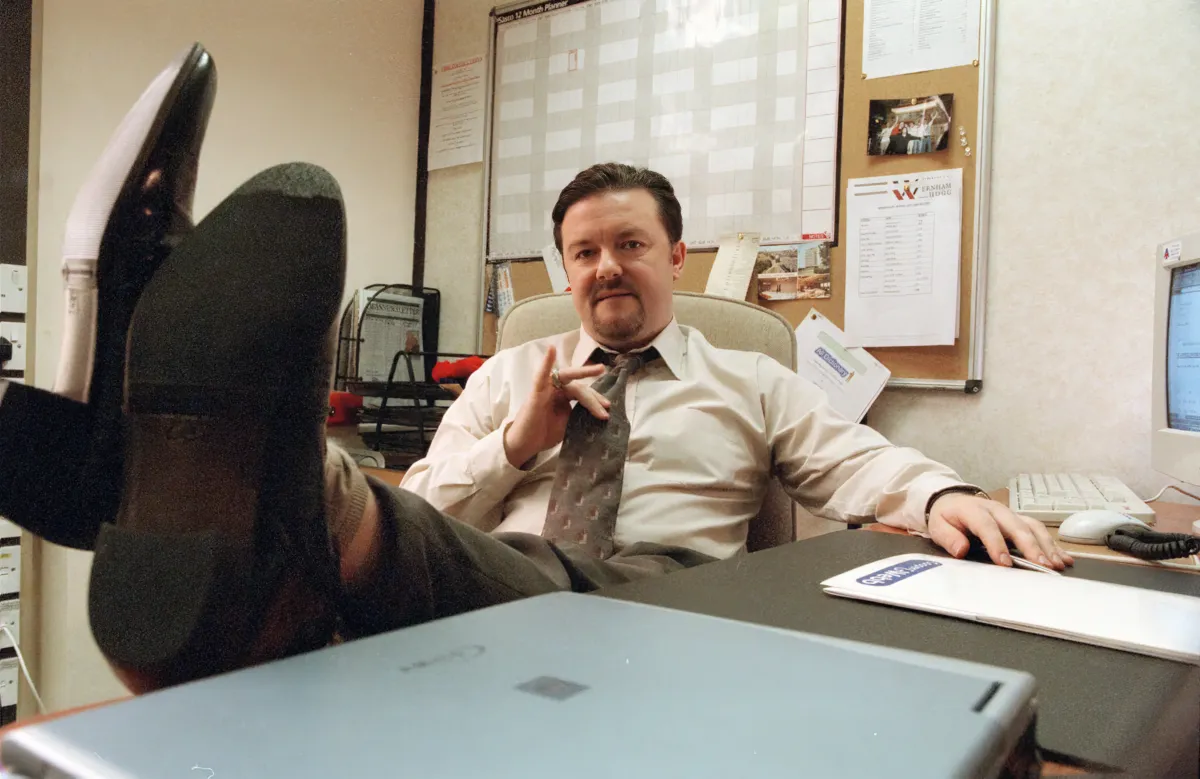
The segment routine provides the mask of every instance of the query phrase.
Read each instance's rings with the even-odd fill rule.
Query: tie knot
[[[598,362],[619,371],[626,370],[630,373],[636,372],[643,366],[653,361],[659,357],[658,350],[652,347],[641,352],[625,353],[611,353],[598,348],[593,355],[593,362]]]

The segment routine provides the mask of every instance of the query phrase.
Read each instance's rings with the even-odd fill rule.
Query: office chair
[[[767,309],[743,301],[678,291],[673,294],[676,319],[682,325],[697,328],[715,347],[764,353],[794,371],[797,366],[796,343],[793,327],[784,317]],[[550,294],[527,298],[515,304],[498,323],[497,350],[579,328],[579,320],[569,294]],[[760,513],[750,526],[747,547],[752,552],[797,540],[798,528],[808,536],[845,526],[811,516],[790,499],[777,480],[772,479]]]

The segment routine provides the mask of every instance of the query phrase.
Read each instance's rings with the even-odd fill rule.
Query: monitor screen
[[[1172,272],[1168,317],[1167,350],[1167,407],[1168,425],[1170,429],[1200,433],[1200,264],[1174,268]]]

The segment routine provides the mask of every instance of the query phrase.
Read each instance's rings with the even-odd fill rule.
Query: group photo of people
[[[952,119],[953,94],[943,94],[924,97],[896,100],[871,100],[868,136],[868,152],[869,156],[923,154],[947,149]]]

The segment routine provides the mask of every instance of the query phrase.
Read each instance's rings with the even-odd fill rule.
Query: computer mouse
[[[1105,545],[1107,535],[1118,527],[1130,525],[1147,529],[1151,528],[1146,523],[1133,517],[1115,511],[1099,509],[1091,509],[1075,513],[1063,520],[1058,530],[1058,537],[1062,542],[1092,545]]]

